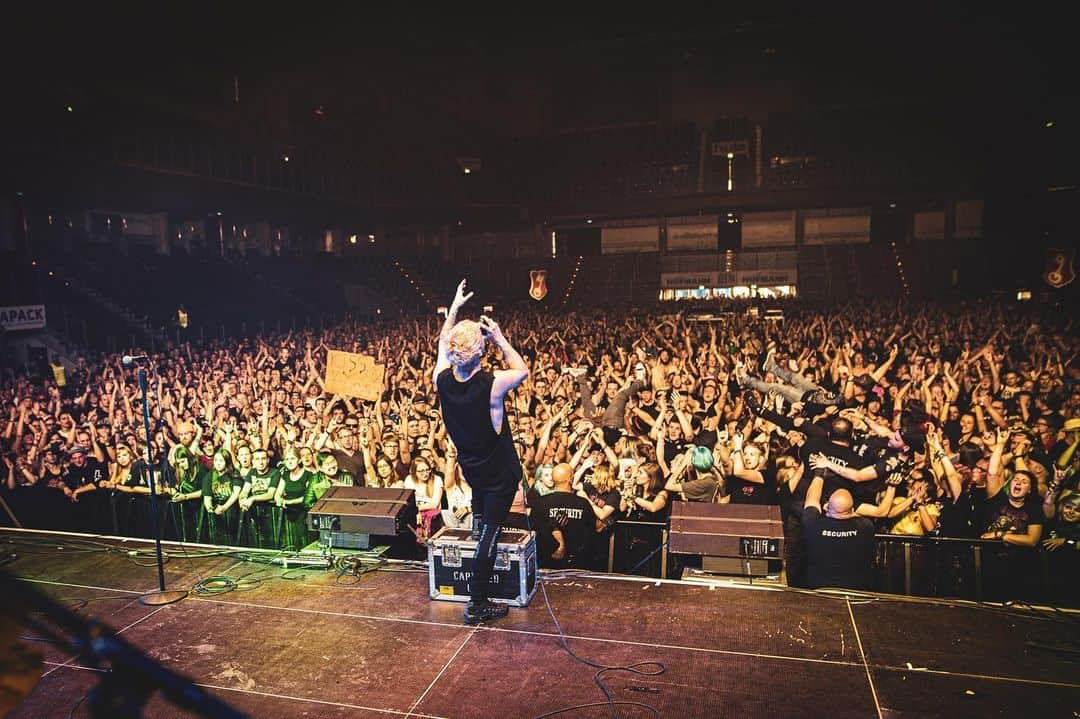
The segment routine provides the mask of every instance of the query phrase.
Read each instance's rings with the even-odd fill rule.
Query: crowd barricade
[[[607,538],[607,557],[606,568],[607,572],[634,574],[659,578],[668,576],[668,544],[669,522],[650,522],[627,520],[618,520]]]
[[[1016,601],[1057,606],[1080,607],[1080,551],[1069,545],[1055,551],[1047,551],[1041,547],[1025,548],[990,540],[877,534],[875,553],[875,591],[901,595],[981,601]],[[678,570],[682,563],[670,563],[667,544],[669,524],[620,520],[605,541],[607,571],[659,578],[678,578],[676,571],[669,577],[669,569]]]
[[[1067,606],[1080,606],[1080,553],[1071,544],[1052,552],[1039,547],[1021,547],[992,540],[878,534],[876,538],[876,589],[883,592],[925,597],[956,598],[980,601],[1016,601]]]
[[[1016,601],[1058,606],[1080,607],[1080,551],[1070,544],[1051,552],[1040,547],[1026,548],[988,540],[877,534],[875,552],[875,591],[901,595],[986,601]],[[15,526],[6,510],[11,510],[23,527],[119,535],[150,536],[133,519],[136,515],[135,502],[148,502],[148,497],[101,491],[87,494],[77,506],[62,497],[36,492],[3,492],[5,507],[0,507],[0,526]],[[587,564],[590,569],[658,578],[675,578],[684,562],[669,563],[668,543],[669,523],[619,520],[601,541]],[[171,540],[178,532],[168,516],[168,498],[159,496],[163,535]]]

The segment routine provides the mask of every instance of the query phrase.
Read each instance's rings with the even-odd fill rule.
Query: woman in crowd
[[[136,536],[134,524],[133,497],[129,485],[134,462],[134,456],[130,447],[125,444],[116,444],[116,458],[110,469],[109,479],[105,486],[110,490],[110,494],[115,525],[121,533],[130,536]]]
[[[593,513],[595,534],[587,550],[586,562],[591,569],[606,570],[609,544],[614,533],[616,523],[621,515],[621,498],[618,481],[609,463],[602,461],[594,466],[589,477],[583,480],[577,493],[587,500]]]
[[[417,540],[421,545],[440,528],[441,522],[440,517],[444,491],[442,477],[435,473],[433,466],[428,460],[418,457],[411,462],[408,475],[404,481],[404,489],[413,490],[417,508]]]
[[[184,542],[197,542],[197,528],[202,505],[202,481],[199,465],[186,447],[178,446],[173,456],[173,468],[174,482],[171,494],[170,514],[172,527],[176,538]]]
[[[472,492],[457,464],[457,451],[455,446],[448,440],[446,450],[446,457],[444,465],[444,477],[445,493],[447,508],[441,512],[444,525],[453,528],[472,528]]]
[[[317,474],[320,470],[315,451],[311,446],[301,446],[298,451],[301,467],[306,471],[313,475]]]
[[[623,490],[620,502],[620,511],[628,521],[635,524],[629,526],[622,541],[617,537],[617,550],[621,548],[619,565],[622,571],[641,571],[640,566],[661,546],[662,528],[666,523],[668,510],[668,494],[660,465],[654,462],[637,464],[629,473],[633,482]]]
[[[894,503],[888,515],[892,521],[888,533],[911,536],[922,536],[936,534],[943,506],[936,496],[936,486],[925,470],[915,469],[909,475],[907,481],[907,497],[894,497]]]
[[[274,498],[275,505],[280,509],[280,540],[282,548],[295,552],[306,546],[308,537],[306,524],[307,514],[304,504],[308,488],[315,478],[313,474],[300,465],[299,451],[292,447],[286,447],[283,456],[283,467]]]
[[[368,470],[368,475],[371,479],[369,486],[388,488],[401,488],[405,485],[399,480],[391,460],[385,455],[378,453],[375,458],[373,466],[369,465]]]
[[[218,450],[212,454],[211,470],[203,474],[202,485],[203,512],[199,535],[202,541],[217,544],[234,545],[236,536],[239,511],[237,503],[243,483],[232,465],[229,453],[223,450]]]

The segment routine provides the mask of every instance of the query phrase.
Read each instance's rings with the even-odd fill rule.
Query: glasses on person
[[[418,467],[416,470],[417,475],[418,474],[427,474],[431,473],[431,469],[429,468],[422,468]]]

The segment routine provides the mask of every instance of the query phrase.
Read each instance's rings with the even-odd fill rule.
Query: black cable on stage
[[[88,696],[88,694],[84,694],[78,699],[72,707],[68,714],[67,719],[73,719],[74,714],[77,709]]]
[[[605,702],[572,705],[536,716],[534,719],[542,719],[572,711],[599,706],[609,706],[613,719],[619,719],[617,705],[636,706],[646,709],[659,719],[660,713],[657,708],[647,703],[616,700],[603,680],[604,672],[623,671],[642,676],[657,676],[666,672],[666,663],[658,661],[644,661],[626,665],[606,665],[580,656],[572,650],[561,626],[556,617],[547,594],[545,578],[537,571],[537,579],[550,617],[555,625],[559,640],[565,650],[574,660],[597,670],[594,676],[594,681],[605,697]],[[636,565],[635,570],[664,546],[664,544]],[[532,531],[528,513],[525,514],[527,530]],[[524,476],[521,485],[528,495]],[[651,672],[643,667],[656,667]]]
[[[598,669],[594,676],[594,681],[603,693],[607,702],[573,705],[537,716],[533,719],[540,719],[588,707],[608,705],[611,709],[613,717],[619,717],[616,704],[639,706],[648,710],[658,719],[660,715],[658,708],[646,703],[615,700],[610,690],[603,681],[602,676],[607,671],[624,671],[643,676],[657,676],[666,672],[666,664],[659,661],[644,661],[626,665],[605,665],[577,655],[570,647],[560,624],[556,618],[547,595],[544,579],[537,576],[547,609],[555,625],[559,639],[563,647],[572,658],[590,667]],[[653,671],[647,671],[642,668],[649,666],[658,667]]]

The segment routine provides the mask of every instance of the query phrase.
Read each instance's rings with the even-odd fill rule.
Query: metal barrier
[[[975,600],[1018,601],[1080,608],[1080,553],[1071,544],[1055,551],[1009,545],[993,540],[878,534],[876,538],[875,591],[904,595]],[[93,492],[79,506],[59,499],[54,503],[42,503],[39,495],[2,492],[8,503],[0,512],[0,526],[12,526],[20,516],[25,527],[118,533],[131,528],[129,512],[121,512],[120,502],[131,497]],[[603,545],[596,546],[590,565],[594,569],[664,578],[669,574],[668,523],[619,520],[607,535],[606,558]],[[75,514],[80,509],[91,514]]]
[[[928,597],[1004,601],[1022,601],[1060,606],[1080,607],[1080,552],[1068,547],[1052,552],[1040,548],[1024,548],[992,540],[877,534],[876,539],[875,562],[875,590],[887,593]],[[607,539],[606,568],[608,572],[625,572],[655,549],[659,557],[659,566],[652,557],[634,572],[661,578],[667,578],[669,565],[667,542],[669,530],[668,523],[639,522],[619,520]],[[635,528],[656,531],[656,540],[647,547],[632,552],[629,540]]]
[[[992,540],[877,534],[876,569],[877,588],[884,592],[918,596],[963,598],[977,600],[1009,600],[1032,601],[1057,605],[1080,606],[1080,552],[1068,547],[1052,552],[1039,547],[1027,548]]]
[[[659,532],[659,543],[642,549],[647,552],[641,559],[634,561],[637,553],[631,553],[621,550],[628,555],[625,562],[619,562],[619,569],[627,569],[624,565],[631,563],[648,565],[649,552],[655,552],[659,548],[660,567],[658,575],[650,574],[659,578],[666,578],[668,565],[668,545],[669,523],[646,522],[627,520],[618,520],[615,525],[608,538],[607,567],[608,573],[616,571],[616,559],[617,537],[634,539],[634,529]],[[631,569],[635,571],[641,568],[631,565]]]

